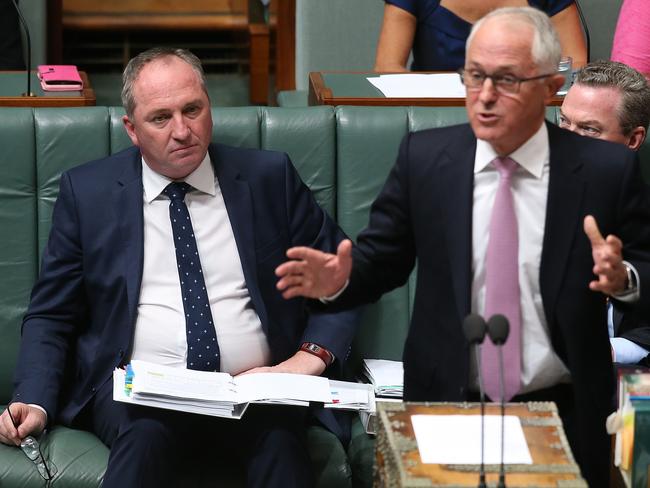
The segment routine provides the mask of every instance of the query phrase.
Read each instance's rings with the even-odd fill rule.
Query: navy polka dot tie
[[[206,288],[197,247],[189,212],[184,200],[186,193],[191,190],[191,186],[183,182],[172,182],[162,192],[171,199],[169,209],[179,275],[186,321],[187,353],[187,369],[210,371],[219,371],[220,365],[220,354]]]

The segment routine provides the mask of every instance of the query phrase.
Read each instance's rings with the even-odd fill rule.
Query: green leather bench
[[[2,233],[0,252],[0,365],[0,409],[11,400],[13,374],[19,341],[21,320],[27,305],[30,291],[38,272],[40,254],[48,235],[52,208],[58,189],[59,174],[65,169],[121,150],[130,143],[121,125],[122,108],[93,107],[89,108],[36,109],[0,108],[0,146],[3,154],[0,166],[0,226]],[[270,108],[246,107],[242,108],[214,108],[214,140],[233,145],[286,151],[322,206],[334,217],[352,238],[366,225],[369,207],[394,162],[400,140],[408,131],[463,122],[467,119],[463,108],[351,107]],[[352,440],[347,448],[325,429],[315,426],[309,430],[310,450],[319,487],[371,486],[374,442],[356,421]],[[400,359],[411,310],[414,282],[410,281],[365,309],[363,322],[353,346],[350,370],[355,373],[362,357]],[[109,451],[91,434],[56,425],[43,440],[44,453],[57,465],[59,472],[52,487],[95,487],[100,485]],[[33,465],[17,448],[0,445],[0,486],[28,488],[45,486]],[[214,475],[206,472],[200,479],[192,479],[185,486],[201,486]],[[554,109],[550,109],[550,118],[554,118]],[[223,486],[236,486],[234,481]]]

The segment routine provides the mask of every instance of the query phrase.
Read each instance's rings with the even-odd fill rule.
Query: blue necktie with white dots
[[[208,371],[219,371],[220,365],[220,354],[206,288],[196,242],[188,209],[184,201],[186,193],[191,190],[191,186],[183,182],[172,182],[162,192],[170,198],[169,209],[179,275],[186,321],[187,353],[187,365],[188,369]]]

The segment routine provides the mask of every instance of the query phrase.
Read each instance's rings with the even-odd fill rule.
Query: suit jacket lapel
[[[576,228],[582,228],[581,205],[585,188],[585,184],[580,172],[582,162],[563,137],[561,130],[551,124],[547,123],[549,134],[550,158],[550,170],[544,238],[540,268],[540,286],[545,312],[550,326],[553,322],[552,314],[560,290],[571,248],[576,236]]]
[[[141,283],[144,258],[144,232],[143,209],[143,194],[141,164],[141,157],[139,151],[134,150],[132,154],[132,160],[127,163],[123,172],[117,180],[118,185],[114,195],[115,202],[113,207],[117,211],[116,219],[118,219],[122,245],[125,253],[123,264],[123,270],[127,286],[127,296],[128,310],[131,326],[134,326],[137,314],[137,308]]]
[[[262,324],[265,330],[268,322],[264,305],[258,286],[255,246],[254,217],[252,202],[251,190],[248,182],[242,179],[237,168],[237,161],[226,161],[219,157],[217,147],[213,144],[209,150],[216,176],[220,186],[238,250],[247,287],[252,300]]]
[[[440,203],[444,220],[441,227],[445,233],[452,277],[452,283],[458,307],[459,316],[461,320],[471,311],[471,292],[472,234],[473,180],[473,173],[476,145],[476,140],[470,128],[466,125],[466,130],[448,146],[441,156],[441,161],[439,165],[439,186],[441,190]]]

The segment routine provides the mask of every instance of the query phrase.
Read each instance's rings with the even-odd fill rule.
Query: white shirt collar
[[[508,156],[517,162],[524,169],[537,178],[542,178],[544,165],[549,161],[549,153],[548,130],[545,123],[542,123],[537,132],[521,146]],[[487,141],[478,139],[477,142],[474,171],[475,174],[484,170],[498,155]]]
[[[216,196],[216,185],[214,172],[209,154],[207,151],[205,156],[201,163],[195,170],[182,180],[189,184],[195,189],[212,196]],[[151,169],[142,157],[142,170],[145,201],[150,203],[158,197],[166,187],[173,180]]]

